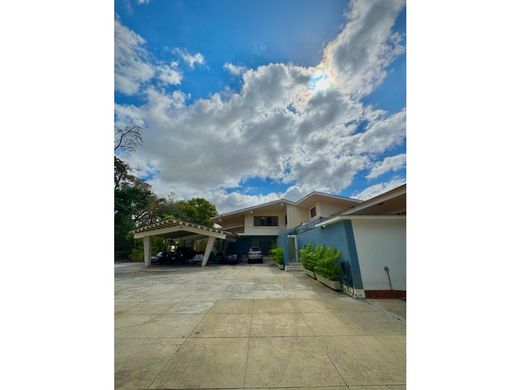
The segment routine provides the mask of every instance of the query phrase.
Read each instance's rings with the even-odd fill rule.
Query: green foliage
[[[317,259],[316,254],[317,254],[313,244],[307,244],[307,245],[299,250],[300,260],[304,268],[308,269],[310,271],[314,272],[314,269],[316,265]]]
[[[340,272],[340,259],[342,254],[337,248],[331,247],[323,247],[318,256],[318,260],[316,266],[315,264],[314,272],[319,275],[325,278],[330,280],[335,281],[339,280]]]
[[[305,268],[330,280],[339,280],[340,270],[340,266],[339,262],[342,254],[339,250],[333,247],[326,247],[322,245],[316,247],[312,244],[309,244],[299,250],[300,257],[302,264]]]
[[[282,265],[284,264],[284,254],[283,249],[278,247],[273,247],[275,248],[270,249],[270,254],[273,258],[273,259],[277,264]]]
[[[131,251],[129,256],[130,260],[137,261],[143,261],[144,257],[144,252],[143,247],[139,247],[137,248],[133,248]]]
[[[217,214],[216,207],[204,198],[198,198],[176,201],[173,196],[167,199],[157,196],[152,190],[150,185],[143,180],[135,176],[131,167],[126,162],[114,156],[114,229],[115,257],[126,256],[143,259],[141,240],[134,240],[130,231],[136,228],[157,222],[163,219],[174,217],[189,222],[211,227],[214,223],[209,219]],[[156,238],[160,241],[152,240],[152,253],[155,254],[163,249],[164,244],[162,238]]]
[[[203,198],[193,198],[189,200],[183,200],[172,203],[167,210],[169,215],[182,220],[206,226],[213,227],[213,222],[209,219],[218,214],[215,206],[207,200]]]

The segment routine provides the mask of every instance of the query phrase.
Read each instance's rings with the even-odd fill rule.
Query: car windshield
[[[257,247],[254,247],[249,250],[253,251],[261,251],[261,249]]]
[[[162,252],[159,252],[155,255],[157,256],[161,256],[162,254]]]

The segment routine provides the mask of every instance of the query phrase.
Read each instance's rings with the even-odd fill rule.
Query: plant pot
[[[276,263],[277,267],[281,270],[284,270],[285,268],[285,264],[280,264]]]
[[[325,278],[318,274],[316,274],[317,280],[323,284],[327,285],[330,288],[336,291],[341,291],[342,289],[341,282],[339,281],[333,281]]]
[[[313,271],[307,270],[309,269],[304,268],[304,273],[308,276],[314,279],[316,279],[316,275]]]

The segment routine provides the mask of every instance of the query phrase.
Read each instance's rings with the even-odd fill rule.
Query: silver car
[[[249,249],[247,257],[248,257],[248,263],[256,261],[263,262],[263,257],[261,248],[255,247],[253,247]]]

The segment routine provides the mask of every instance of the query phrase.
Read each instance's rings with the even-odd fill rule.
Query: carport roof
[[[166,235],[170,237],[180,237],[197,234],[204,236],[212,236],[218,238],[225,238],[228,236],[235,237],[234,233],[218,229],[210,228],[206,226],[195,224],[177,219],[171,218],[162,221],[138,228],[131,231],[134,235],[134,238],[141,238],[146,236],[161,235]]]

